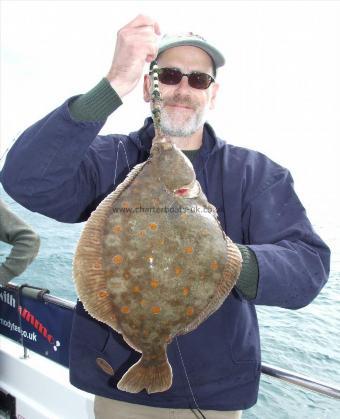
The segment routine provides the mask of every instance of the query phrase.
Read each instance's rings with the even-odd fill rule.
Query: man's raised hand
[[[145,62],[149,63],[156,58],[158,50],[158,45],[157,41],[160,30],[158,23],[149,17],[140,14],[136,18],[118,31],[114,55],[111,67],[106,77],[109,81],[111,85],[121,98],[133,90],[136,86],[142,75]]]

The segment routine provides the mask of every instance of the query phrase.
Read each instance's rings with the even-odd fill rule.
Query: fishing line
[[[117,172],[118,163],[119,149],[120,145],[122,145],[125,155],[126,162],[128,167],[129,171],[131,170],[128,159],[125,147],[122,141],[120,140],[118,143],[116,157],[116,162],[114,174],[114,185],[116,184],[116,180]]]
[[[203,419],[206,419],[206,417],[202,412],[199,407],[193,392],[190,382],[187,372],[184,362],[179,345],[179,343],[177,337],[177,335],[175,338],[178,350],[182,364],[185,374],[188,384],[193,400],[197,410],[201,415]],[[193,413],[195,414],[194,410]]]
[[[12,146],[16,141],[19,137],[23,131],[20,131],[14,138],[10,143],[4,152],[0,157],[0,163],[4,157],[5,157]]]

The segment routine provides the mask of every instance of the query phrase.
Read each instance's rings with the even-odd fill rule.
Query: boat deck
[[[74,387],[69,382],[69,373],[68,369],[40,355],[30,351],[28,357],[24,359],[24,352],[23,347],[7,338],[0,335],[0,388],[4,394],[8,393],[16,398],[16,419],[94,419],[93,408],[93,396]]]

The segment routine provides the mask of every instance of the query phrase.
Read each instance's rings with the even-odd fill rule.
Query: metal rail
[[[37,287],[32,286],[25,284],[19,286],[12,284],[6,284],[6,288],[13,291],[17,293],[20,292],[21,295],[34,299],[41,300],[45,302],[54,304],[73,310],[75,307],[76,303],[70,301],[65,299],[54,296],[49,294],[50,291],[48,289],[44,289]]]
[[[317,393],[326,396],[339,400],[340,400],[340,387],[322,382],[313,378],[264,363],[261,363],[261,373],[282,381],[299,386],[303,388]],[[40,299],[45,302],[55,304],[72,310],[75,306],[75,303],[49,294],[49,290],[23,285],[19,287],[8,283],[7,287],[9,290],[18,291],[23,295],[31,298]]]
[[[286,382],[292,384],[302,387],[305,389],[324,395],[335,399],[340,400],[340,387],[333,385],[327,384],[310,377],[290,371],[277,367],[272,366],[268,364],[262,363],[261,368],[261,372],[266,375],[273,377]]]

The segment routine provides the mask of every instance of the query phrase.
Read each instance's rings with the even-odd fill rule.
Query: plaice
[[[165,137],[158,128],[160,113],[155,105],[161,99],[156,95],[153,112],[156,134],[148,160],[136,166],[116,189],[100,203],[87,222],[81,235],[74,258],[73,269],[76,288],[80,299],[91,316],[115,329],[131,347],[142,354],[140,360],[127,371],[117,385],[120,390],[136,393],[145,389],[149,393],[165,391],[172,386],[172,370],[167,358],[166,347],[176,336],[190,332],[196,328],[223,304],[239,276],[242,260],[238,249],[225,234],[220,225],[215,207],[208,202],[197,180],[191,163],[181,151]]]

